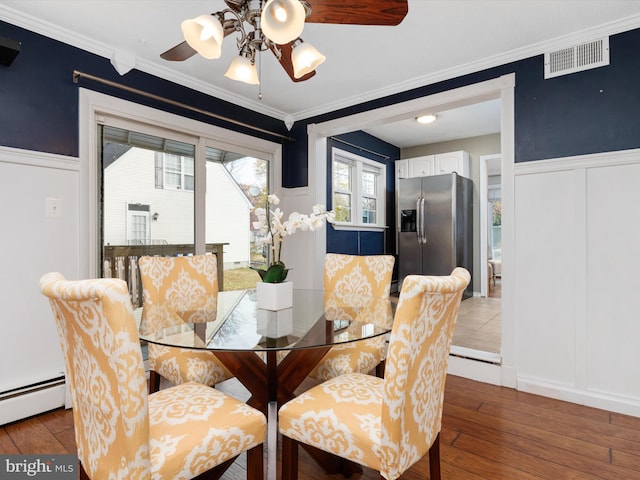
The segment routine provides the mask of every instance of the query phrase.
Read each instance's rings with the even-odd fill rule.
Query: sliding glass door
[[[218,258],[219,285],[222,290],[253,287],[259,276],[249,267],[262,264],[266,261],[261,248],[256,245],[252,227],[255,206],[264,204],[269,187],[270,161],[258,152],[247,151],[198,137],[191,137],[115,119],[107,119],[99,126],[100,194],[102,254],[102,276],[120,278],[128,282],[133,305],[140,305],[143,297],[136,260],[144,255],[186,255],[203,252],[216,254]]]

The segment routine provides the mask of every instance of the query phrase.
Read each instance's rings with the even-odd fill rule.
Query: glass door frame
[[[281,188],[282,168],[282,148],[281,144],[229,130],[83,88],[79,88],[80,204],[80,240],[79,265],[81,278],[97,278],[101,271],[100,259],[102,246],[100,233],[101,221],[99,200],[101,163],[98,157],[98,147],[101,140],[98,135],[98,125],[115,122],[119,124],[128,125],[128,129],[143,128],[142,132],[183,141],[194,142],[196,153],[194,244],[196,253],[203,253],[205,249],[205,203],[206,164],[205,153],[207,145],[259,157],[270,161],[270,190],[275,191]]]

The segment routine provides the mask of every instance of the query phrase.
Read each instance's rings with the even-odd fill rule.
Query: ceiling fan
[[[203,15],[181,22],[185,41],[160,54],[161,58],[171,61],[183,61],[198,53],[208,59],[220,58],[223,38],[238,32],[237,45],[240,54],[232,63],[225,75],[230,78],[252,84],[259,84],[255,60],[256,52],[269,50],[274,54],[285,71],[294,82],[304,81],[314,76],[316,67],[324,61],[325,57],[309,43],[305,43],[300,37],[305,23],[316,23],[391,26],[398,25],[408,13],[408,0],[266,0],[224,0],[228,8],[221,11]]]

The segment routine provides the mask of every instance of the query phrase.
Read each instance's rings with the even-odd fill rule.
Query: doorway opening
[[[501,324],[500,328],[499,353],[470,350],[452,345],[449,372],[455,374],[491,383],[511,386],[516,384],[511,366],[514,362],[515,328],[513,297],[507,281],[511,274],[513,251],[513,182],[514,98],[515,75],[506,75],[499,78],[467,86],[402,103],[322,123],[309,126],[309,164],[311,173],[310,194],[314,195],[314,201],[326,203],[326,161],[326,141],[328,137],[411,118],[423,111],[442,111],[495,99],[501,99],[501,139],[500,143],[502,196],[502,242],[501,255],[504,262],[502,272],[502,297],[500,303]],[[315,257],[316,269],[321,272],[322,252]]]

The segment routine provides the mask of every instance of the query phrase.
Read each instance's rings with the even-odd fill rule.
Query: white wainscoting
[[[640,149],[576,157],[515,164],[515,284],[517,375],[518,389],[640,417],[640,180]]]
[[[4,147],[0,147],[0,177],[2,183],[0,209],[2,232],[0,236],[0,249],[2,256],[0,282],[0,303],[2,307],[0,345],[0,425],[64,405],[64,362],[54,322],[48,301],[39,291],[38,282],[43,273],[57,270],[70,279],[78,279],[79,269],[79,219],[78,215],[79,161],[74,158]],[[59,216],[47,216],[47,199],[56,199]]]

